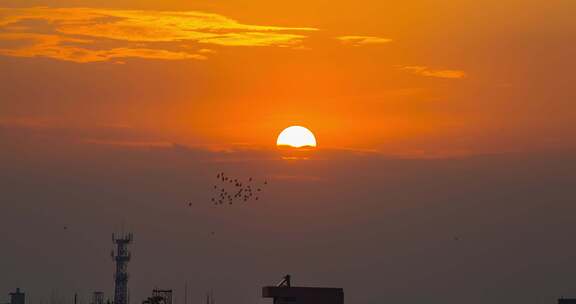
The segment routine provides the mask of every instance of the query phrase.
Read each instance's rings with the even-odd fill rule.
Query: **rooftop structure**
[[[172,304],[173,298],[173,291],[171,290],[166,290],[154,289],[151,297],[148,298],[141,303],[146,304]]]
[[[17,288],[15,292],[10,293],[10,304],[25,304],[25,293],[21,292],[20,289],[21,288]]]
[[[291,284],[291,278],[288,274],[277,286],[267,286],[262,288],[262,296],[265,298],[272,298],[274,304],[344,304],[344,293],[342,288],[329,288],[307,287],[293,287]],[[576,303],[561,303],[564,304],[576,304]]]

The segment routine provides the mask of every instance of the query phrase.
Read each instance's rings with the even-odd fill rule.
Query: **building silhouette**
[[[143,301],[142,304],[172,304],[173,298],[173,292],[172,290],[168,290],[154,289],[152,293],[152,296]]]
[[[90,304],[104,304],[104,293],[99,291],[95,291],[97,292],[93,292]]]
[[[20,289],[21,288],[17,288],[15,292],[10,293],[10,304],[25,304],[25,293],[21,292]]]
[[[272,298],[274,304],[344,304],[344,293],[342,288],[328,288],[306,287],[293,287],[291,284],[291,279],[290,275],[286,275],[282,281],[276,286],[267,286],[262,288],[262,296],[266,298]],[[576,303],[569,303],[572,304],[576,304]]]

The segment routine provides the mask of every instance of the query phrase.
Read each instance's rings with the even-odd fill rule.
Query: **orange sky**
[[[572,147],[575,116],[573,80],[576,22],[571,14],[576,8],[574,1],[452,1],[442,0],[376,1],[293,1],[281,2],[253,0],[235,1],[75,1],[73,5],[65,1],[0,1],[0,82],[0,119],[4,124],[33,123],[62,128],[97,128],[101,125],[135,129],[147,134],[150,140],[223,147],[237,145],[261,147],[273,145],[277,134],[287,125],[300,124],[308,127],[316,134],[320,147],[375,150],[385,153],[450,155],[534,149]],[[107,134],[115,140],[139,140],[122,138]]]
[[[111,295],[113,280],[109,233],[124,225],[135,233],[134,258],[129,267],[131,304],[147,298],[153,288],[175,288],[175,304],[182,303],[182,288],[188,281],[190,302],[203,301],[206,291],[214,291],[218,303],[266,303],[258,287],[275,283],[289,271],[297,285],[344,287],[347,303],[462,303],[553,303],[561,296],[575,297],[573,278],[576,153],[576,81],[576,0],[567,0],[81,0],[0,0],[0,204],[2,249],[0,295],[24,288],[30,304],[68,303],[76,292],[84,304],[95,289]],[[221,171],[238,178],[270,181],[257,204],[213,205],[215,178]],[[282,128],[295,124],[306,126],[315,133],[320,150],[280,150],[273,147]]]

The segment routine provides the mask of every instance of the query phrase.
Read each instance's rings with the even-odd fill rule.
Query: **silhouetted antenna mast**
[[[187,281],[185,281],[184,288],[184,304],[188,304],[188,288]]]
[[[284,286],[285,287],[291,287],[291,277],[290,275],[286,275],[282,278],[284,279],[278,284],[278,287]]]
[[[112,236],[112,242],[116,245],[115,250],[111,251],[111,256],[116,263],[116,271],[114,276],[115,280],[114,304],[128,304],[129,301],[128,296],[128,289],[127,285],[128,279],[127,265],[131,258],[131,254],[128,249],[128,245],[132,242],[133,238],[132,234],[123,232],[118,235],[114,234]]]

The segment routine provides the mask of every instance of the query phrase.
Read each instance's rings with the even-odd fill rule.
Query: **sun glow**
[[[304,127],[300,126],[292,126],[283,130],[279,135],[277,139],[277,146],[287,146],[296,148],[309,147],[316,147],[317,143],[315,137],[311,131]]]

